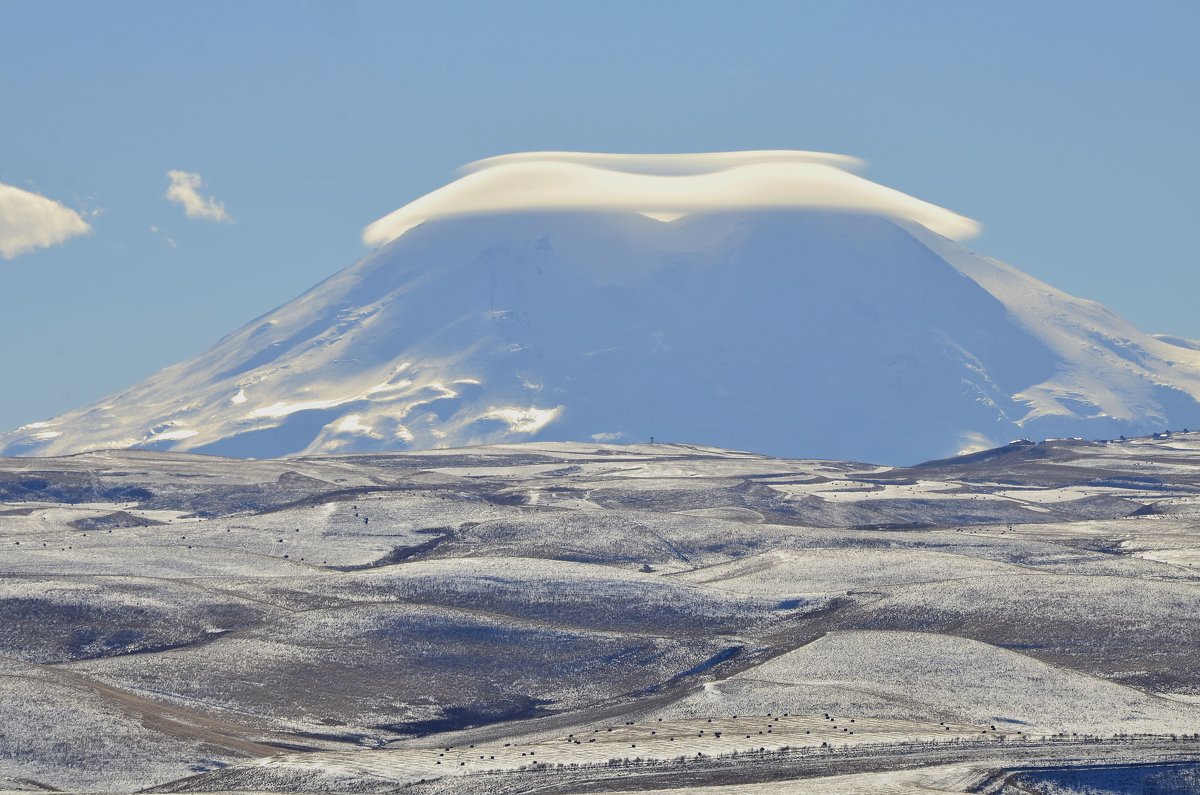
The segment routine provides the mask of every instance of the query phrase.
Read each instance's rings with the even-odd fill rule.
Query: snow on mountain
[[[1168,344],[1193,350],[1200,351],[1200,340],[1194,340],[1171,335],[1159,334],[1153,336],[1158,340]]]
[[[915,463],[1020,437],[1113,436],[1200,424],[1200,352],[1183,341],[1146,335],[1095,302],[1077,299],[952,241],[975,232],[975,222],[848,173],[849,159],[813,153],[766,152],[676,156],[611,156],[560,153],[513,155],[473,164],[464,177],[369,225],[363,237],[381,247],[298,298],[222,339],[214,348],[99,403],[0,435],[0,454],[51,455],[114,447],[143,447],[251,457],[451,446],[525,440],[684,441],[787,455]]]

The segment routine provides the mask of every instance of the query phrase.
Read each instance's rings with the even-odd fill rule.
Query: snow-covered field
[[[1194,782],[1200,725],[1200,433],[1123,441],[1022,444],[905,469],[836,462],[787,460],[683,445],[540,444],[254,461],[134,451],[0,462],[0,789],[258,791],[569,792],[602,780],[604,791],[919,793],[1019,785],[1022,792],[1084,792],[1091,781]],[[1091,763],[1112,766],[1110,773],[1080,773]]]

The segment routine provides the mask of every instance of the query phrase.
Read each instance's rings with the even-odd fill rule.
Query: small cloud
[[[92,228],[77,211],[47,197],[12,186],[0,183],[0,255],[9,260],[38,248],[45,248],[62,243],[73,237],[88,233]]]
[[[97,205],[97,201],[95,195],[81,196],[77,194],[73,194],[73,203],[80,215],[85,219],[89,221],[93,221],[103,214],[104,210]]]
[[[177,248],[177,242],[164,231],[154,225],[150,225],[149,230],[151,233],[162,237],[164,241],[170,248],[175,249]]]
[[[201,175],[197,172],[189,172],[178,170],[169,170],[167,174],[170,184],[165,194],[165,198],[182,206],[187,217],[191,218],[215,221],[232,221],[225,208],[224,204],[213,196],[203,197],[198,191],[204,184]]]

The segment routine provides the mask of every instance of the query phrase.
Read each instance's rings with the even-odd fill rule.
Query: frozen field
[[[840,462],[789,460],[684,445],[539,444],[258,461],[152,452],[91,453],[55,459],[0,458],[0,791],[523,792],[875,793],[986,792],[1189,792],[1200,767],[1200,433],[1123,441],[1026,443],[903,469]]]

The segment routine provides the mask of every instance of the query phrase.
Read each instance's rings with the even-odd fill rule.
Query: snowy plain
[[[1141,781],[1188,782],[1200,757],[1200,637],[1200,466],[1200,433],[1174,434],[1120,441],[1022,443],[907,468],[829,461],[779,459],[703,446],[546,443],[253,461],[152,451],[95,452],[63,458],[0,458],[0,788],[105,791],[563,792],[680,789],[752,795],[766,785],[784,792],[959,791],[1084,792],[1069,783],[1101,763]]]

